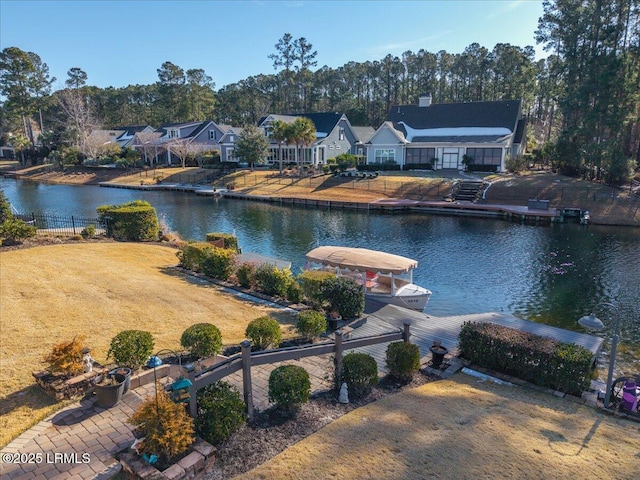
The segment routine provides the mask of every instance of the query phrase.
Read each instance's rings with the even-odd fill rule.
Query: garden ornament
[[[82,351],[83,356],[82,359],[82,363],[84,372],[87,373],[92,372],[93,366],[93,360],[90,354],[90,349],[86,346]]]
[[[349,403],[348,394],[348,388],[346,382],[344,382],[340,389],[338,402],[343,404],[347,404]]]

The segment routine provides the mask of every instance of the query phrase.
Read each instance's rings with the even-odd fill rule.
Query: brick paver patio
[[[117,452],[131,445],[134,440],[132,428],[127,422],[128,418],[143,399],[155,392],[153,384],[148,384],[126,393],[117,405],[108,409],[99,408],[92,398],[82,400],[63,409],[29,429],[1,450],[0,479],[48,479],[109,479],[122,469],[115,457]],[[330,389],[333,370],[331,354],[288,362],[302,365],[309,373],[313,392]],[[269,373],[280,364],[252,367],[252,379],[254,406],[258,411],[269,407],[267,396]],[[242,373],[238,372],[225,379],[235,386],[242,392]]]

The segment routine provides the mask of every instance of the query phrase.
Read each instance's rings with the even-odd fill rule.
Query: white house
[[[520,155],[524,153],[526,120],[521,115],[521,100],[435,104],[431,104],[431,95],[421,96],[418,105],[398,106],[392,107],[383,123],[376,131],[367,143],[367,164],[397,164],[403,169],[433,168],[438,169],[464,169],[463,160],[467,159],[470,169],[482,171],[504,171],[507,155]]]

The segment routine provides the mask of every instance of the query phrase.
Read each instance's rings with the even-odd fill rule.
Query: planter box
[[[129,450],[119,455],[119,460],[126,475],[130,478],[149,480],[167,480],[190,479],[200,478],[204,475],[211,472],[215,463],[215,447],[201,439],[197,438],[188,454],[176,463],[162,471],[144,461],[135,451]]]
[[[33,372],[32,374],[37,384],[51,397],[58,401],[79,397],[84,395],[93,389],[98,378],[104,373],[104,369],[100,367],[94,367],[93,371],[86,373],[67,379],[61,376],[57,376],[48,372],[44,371]]]

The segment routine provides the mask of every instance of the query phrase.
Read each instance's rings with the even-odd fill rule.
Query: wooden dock
[[[567,330],[535,322],[519,319],[510,315],[494,312],[443,317],[438,317],[392,305],[386,305],[368,300],[366,306],[365,321],[358,327],[349,332],[350,338],[356,338],[385,333],[398,329],[402,330],[404,323],[410,323],[411,342],[417,344],[423,359],[431,355],[430,350],[434,340],[439,340],[443,346],[447,348],[450,354],[456,354],[458,349],[458,336],[464,322],[489,322],[551,338],[566,343],[573,343],[581,346],[592,352],[595,360],[600,354],[604,340],[597,336]],[[376,359],[380,373],[386,373],[386,351],[387,345],[376,345],[362,348],[356,351],[370,354]]]

